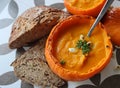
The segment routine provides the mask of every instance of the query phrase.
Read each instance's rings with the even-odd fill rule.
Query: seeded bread
[[[40,7],[35,7],[31,8],[26,11],[20,16],[17,19],[14,23],[12,27],[12,30],[11,35],[9,41],[9,47],[13,49],[14,48],[19,48],[29,43],[39,39],[45,35],[47,35],[51,30],[54,25],[55,25],[61,20],[69,16],[69,14],[57,9],[45,6],[38,6]]]
[[[22,55],[15,60],[12,64],[12,65],[14,68],[15,75],[22,80],[31,84],[40,86],[41,85],[45,87],[46,88],[46,86],[53,88],[53,87],[56,88],[57,88],[64,85],[65,83],[65,81],[60,78],[52,72],[48,66],[48,65],[45,60],[42,59],[45,59],[44,54],[44,49],[46,38],[43,38],[43,39],[39,41],[40,42],[36,44],[36,45],[29,49]]]

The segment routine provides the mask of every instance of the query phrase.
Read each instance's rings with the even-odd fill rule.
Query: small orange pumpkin
[[[114,7],[116,8],[111,8],[106,14],[103,18],[102,24],[103,23],[108,34],[111,38],[112,41],[115,45],[120,46],[120,7]]]
[[[112,45],[110,41],[110,37],[108,37],[106,31],[102,29],[104,29],[104,28],[101,24],[101,23],[98,24],[95,29],[92,33],[91,37],[88,37],[86,36],[91,26],[95,20],[95,19],[89,16],[78,16],[74,15],[76,16],[71,16],[57,24],[52,30],[47,40],[45,49],[45,53],[46,59],[49,65],[53,72],[62,78],[66,80],[76,81],[88,79],[89,78],[97,73],[99,73],[109,62],[112,55]],[[81,36],[79,35],[84,35],[84,40],[87,41],[91,42],[92,46],[90,52],[86,54],[88,55],[82,53],[82,49],[78,49],[76,46],[77,42],[80,38]]]

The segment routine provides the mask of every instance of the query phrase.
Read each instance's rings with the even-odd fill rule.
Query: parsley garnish
[[[82,52],[84,55],[89,53],[91,49],[91,45],[85,40],[78,40],[76,44],[76,46],[78,49],[82,49]]]
[[[66,63],[65,60],[61,60],[60,63],[62,65],[64,65]]]

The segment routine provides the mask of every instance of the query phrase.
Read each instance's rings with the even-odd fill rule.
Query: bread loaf
[[[39,39],[45,35],[47,35],[51,30],[54,25],[55,25],[61,20],[69,16],[69,14],[57,9],[45,6],[38,6],[40,7],[35,7],[31,8],[26,11],[20,16],[17,18],[12,27],[12,30],[11,35],[9,41],[9,47],[12,48],[19,48],[29,43]]]
[[[12,65],[14,68],[15,75],[22,80],[31,84],[40,86],[41,85],[45,87],[46,88],[46,86],[53,88],[53,86],[55,87],[59,87],[65,84],[65,81],[60,78],[52,72],[45,60],[42,59],[45,59],[44,54],[44,47],[46,39],[47,38],[43,38],[43,39],[38,42],[40,43],[38,43],[27,51],[13,62]]]

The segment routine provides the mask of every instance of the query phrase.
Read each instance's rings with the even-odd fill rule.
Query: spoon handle
[[[115,0],[106,0],[106,1],[103,7],[100,12],[95,21],[91,27],[87,35],[89,37],[90,37],[92,32],[95,27],[100,21],[110,6],[113,2]]]

